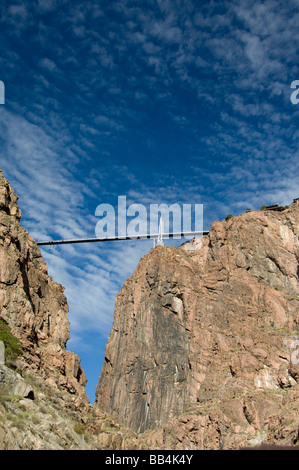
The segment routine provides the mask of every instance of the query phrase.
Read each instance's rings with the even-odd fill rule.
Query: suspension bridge
[[[160,218],[159,229],[159,233],[155,234],[139,234],[128,236],[92,238],[67,239],[57,240],[37,241],[37,245],[41,246],[73,244],[87,243],[104,242],[123,240],[148,239],[154,239],[154,246],[159,245],[164,245],[164,239],[172,238],[191,237],[208,235],[209,231],[191,231],[187,232],[185,231],[170,233],[164,233],[163,228],[163,222]]]

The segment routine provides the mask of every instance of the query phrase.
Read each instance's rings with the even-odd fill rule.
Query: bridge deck
[[[147,234],[143,235],[138,235],[119,237],[95,238],[74,239],[60,240],[37,241],[37,245],[41,246],[52,245],[72,244],[85,243],[102,242],[122,240],[147,239],[153,239],[158,238],[159,234]],[[187,237],[201,235],[206,235],[210,232],[206,231],[194,232],[184,232],[163,234],[162,237],[167,239],[168,238],[178,238],[186,236]]]

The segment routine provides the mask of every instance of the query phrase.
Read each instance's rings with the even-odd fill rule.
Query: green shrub
[[[266,205],[262,205],[260,209],[261,210],[265,210],[266,209]]]
[[[83,425],[78,423],[78,425],[77,423],[74,429],[75,432],[80,435],[83,435],[85,431],[85,429]]]
[[[16,359],[22,354],[22,347],[20,341],[14,336],[11,333],[9,325],[2,319],[0,317],[0,340],[4,342],[5,348],[5,356],[7,365],[13,364]]]
[[[233,216],[234,215],[228,214],[225,218],[225,220],[228,220],[232,218]]]

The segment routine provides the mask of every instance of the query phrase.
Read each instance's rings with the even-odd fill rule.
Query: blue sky
[[[291,103],[291,81],[299,79],[298,53],[299,47],[299,1],[254,1],[136,0],[72,2],[68,0],[2,1],[0,7],[0,78],[5,84],[5,105],[0,105],[0,166],[19,196],[23,225],[36,240],[95,236],[96,206],[106,202],[116,207],[118,195],[126,195],[128,203],[204,204],[204,228],[209,229],[211,221],[244,212],[246,208],[259,209],[262,204],[287,204],[299,195],[298,121],[299,106]],[[113,243],[52,247],[41,250],[53,278],[64,285],[70,309],[71,337],[67,347],[80,355],[88,380],[87,392],[92,402],[102,365],[105,345],[112,325],[115,295],[134,270],[140,258],[152,248],[152,241],[118,241]]]

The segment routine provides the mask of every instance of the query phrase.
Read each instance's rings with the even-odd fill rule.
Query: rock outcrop
[[[132,277],[128,279],[116,299],[114,322],[105,352],[105,359],[96,394],[96,404],[111,413],[133,430],[143,434],[151,447],[162,449],[233,449],[262,443],[295,445],[299,440],[299,419],[298,414],[299,392],[299,205],[296,201],[283,211],[253,211],[219,222],[212,223],[209,235],[184,244],[179,248],[157,246],[140,261]]]
[[[209,235],[184,244],[179,248],[158,246],[143,258],[116,298],[115,317],[96,394],[95,406],[90,405],[85,392],[86,378],[78,356],[65,348],[69,337],[68,307],[63,287],[52,280],[37,245],[20,223],[21,214],[14,191],[0,171],[0,449],[14,450],[83,449],[235,449],[263,444],[296,446],[299,442],[299,242],[298,238],[299,200],[283,210],[249,211],[245,214],[212,224]]]
[[[36,243],[20,224],[21,213],[17,204],[17,197],[9,184],[0,171],[0,450],[63,450],[140,449],[143,445],[134,433],[121,426],[107,414],[89,404],[85,391],[86,378],[77,355],[65,348],[69,338],[68,305],[61,285],[55,282],[48,276],[46,264]]]
[[[141,442],[137,435],[122,427],[99,409],[95,409],[84,400],[65,390],[60,390],[55,386],[50,384],[37,375],[23,376],[5,365],[5,348],[0,340],[0,450],[99,450],[103,449],[112,450],[128,449],[137,450],[144,448],[146,444]]]
[[[68,306],[63,287],[51,279],[47,271],[47,266],[36,243],[20,224],[21,212],[17,204],[17,197],[7,180],[0,174],[0,316],[9,326],[13,335],[20,340],[23,350],[23,354],[17,361],[16,366],[23,371],[32,372],[44,377],[47,381],[86,399],[87,397],[85,392],[86,378],[78,357],[72,351],[66,351],[66,344],[69,338]]]
[[[13,396],[28,398],[34,398],[34,392],[32,388],[25,381],[21,376],[21,375],[11,369],[5,365],[5,348],[4,343],[0,340],[0,395]]]

